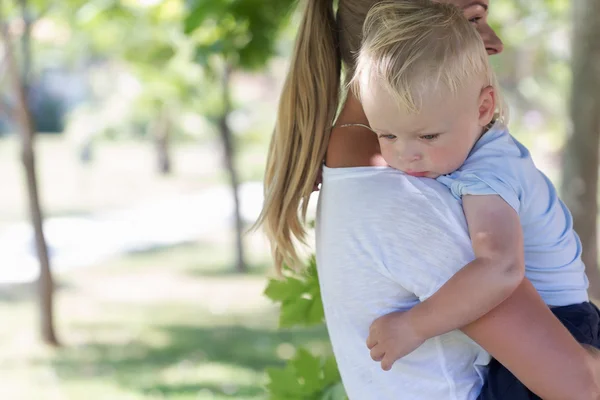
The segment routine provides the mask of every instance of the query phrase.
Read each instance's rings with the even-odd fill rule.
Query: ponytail
[[[333,8],[333,0],[305,0],[306,4],[296,41],[293,56],[279,102],[276,125],[268,152],[267,163],[264,181],[264,202],[263,209],[254,227],[262,225],[270,242],[276,269],[280,273],[283,264],[295,269],[301,264],[294,242],[306,243],[305,221],[309,198],[326,153],[330,133],[336,114],[339,98],[341,65],[336,24]]]

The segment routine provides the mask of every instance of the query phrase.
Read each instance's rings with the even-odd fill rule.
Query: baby
[[[498,85],[479,33],[455,6],[423,0],[397,1],[379,3],[370,11],[363,29],[363,41],[350,87],[361,100],[372,131],[377,134],[383,157],[390,166],[414,177],[436,179],[449,188],[454,196],[462,202],[474,251],[475,258],[430,297],[424,298],[412,309],[383,316],[372,324],[367,342],[373,359],[382,362],[382,369],[389,370],[395,361],[411,352],[428,339],[465,326],[487,313],[509,297],[526,276],[564,324],[572,312],[597,315],[597,309],[588,302],[587,290],[588,284],[581,258],[581,244],[572,226],[572,218],[549,179],[536,168],[527,149],[510,135],[504,123],[504,113]]]

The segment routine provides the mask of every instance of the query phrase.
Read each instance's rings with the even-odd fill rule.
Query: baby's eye
[[[436,139],[441,135],[437,134],[426,134],[428,135],[423,135],[419,137],[422,139],[428,141],[432,141]]]
[[[470,19],[469,18],[469,22],[476,24],[483,18],[479,16],[476,17],[474,17]]]
[[[397,136],[392,134],[380,134],[379,137],[381,139],[393,140],[397,138]]]

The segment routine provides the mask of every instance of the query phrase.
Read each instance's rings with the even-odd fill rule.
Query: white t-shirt
[[[324,167],[323,184],[319,197],[316,231],[316,256],[327,326],[344,385],[351,400],[396,400],[400,399],[439,400],[475,400],[482,388],[490,355],[459,330],[429,340],[412,353],[396,362],[390,372],[381,371],[380,364],[373,361],[366,345],[369,327],[376,318],[393,311],[407,309],[432,295],[455,273],[474,257],[462,208],[445,186],[435,180],[414,178],[387,167],[365,167],[333,169]]]

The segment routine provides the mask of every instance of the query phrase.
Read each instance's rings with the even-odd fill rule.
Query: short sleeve
[[[449,188],[454,197],[461,201],[463,195],[498,195],[515,210],[518,214],[520,210],[520,199],[518,193],[508,181],[503,179],[495,173],[486,171],[474,172],[457,171],[451,174],[439,177],[438,180]]]

